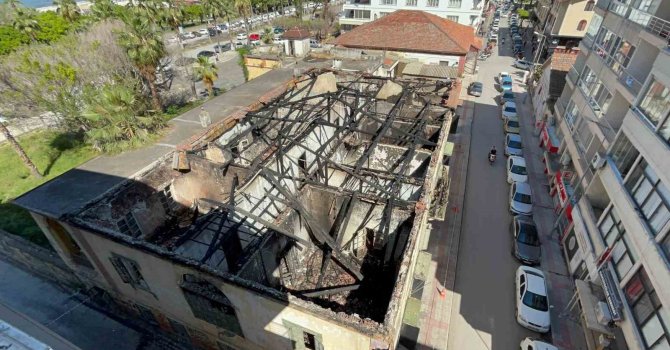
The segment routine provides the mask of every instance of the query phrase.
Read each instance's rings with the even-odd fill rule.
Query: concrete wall
[[[448,66],[455,67],[459,65],[462,56],[457,56],[434,54],[418,53],[406,52],[392,51],[387,52],[393,57],[407,61],[417,61],[424,64],[440,64],[440,62],[448,62]]]
[[[223,339],[228,343],[243,349],[292,349],[288,331],[283,321],[288,321],[322,336],[324,349],[370,349],[370,337],[358,331],[337,325],[323,315],[307,311],[298,305],[289,304],[225,282],[221,279],[176,263],[172,261],[76,228],[68,227],[69,231],[77,231],[96,255],[95,265],[101,276],[106,276],[113,296],[129,302],[140,304],[151,309],[157,317],[168,317],[189,327],[203,332],[211,342]],[[228,337],[223,330],[195,317],[179,286],[184,274],[193,274],[209,281],[220,289],[234,306],[244,337]],[[109,260],[113,253],[134,260],[151,291],[136,289],[122,281]],[[299,305],[305,302],[296,301]]]
[[[272,70],[277,68],[281,68],[282,65],[280,59],[272,59],[268,58],[254,57],[247,56],[244,58],[244,62],[247,68],[248,74],[248,79],[251,80],[264,74]]]
[[[418,10],[423,11],[445,18],[453,16],[458,17],[457,23],[464,25],[476,27],[479,23],[481,19],[482,9],[484,1],[463,0],[460,7],[448,7],[448,0],[440,0],[437,7],[427,7],[427,0],[417,0],[417,6],[406,6],[406,0],[396,0],[396,5],[383,5],[381,0],[370,0],[370,5],[347,3],[344,4],[343,11],[352,10],[371,10],[370,20],[346,19],[342,18],[341,23],[358,25],[380,18],[384,15],[399,10]],[[471,21],[471,16],[476,16],[475,20]],[[479,8],[475,8],[475,4],[479,4]]]
[[[579,0],[575,1],[571,1],[566,4],[561,4],[560,11],[556,24],[554,34],[555,32],[558,36],[567,37],[583,37],[586,33],[588,26],[593,15],[593,11],[584,11],[587,1],[585,0]],[[583,30],[577,30],[578,25],[581,20],[586,20],[587,22]]]

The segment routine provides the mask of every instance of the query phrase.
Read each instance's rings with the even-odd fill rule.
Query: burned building
[[[440,106],[434,82],[370,77],[343,73],[314,71],[294,80],[281,94],[243,114],[224,121],[179,150],[157,159],[153,164],[80,205],[63,204],[58,210],[49,210],[48,194],[71,181],[96,181],[106,185],[104,174],[69,173],[17,199],[16,203],[29,210],[64,260],[76,271],[125,306],[201,348],[268,349],[394,349],[418,251],[417,242],[424,233],[433,189],[441,173],[443,150],[453,112]],[[67,195],[78,196],[74,187]]]

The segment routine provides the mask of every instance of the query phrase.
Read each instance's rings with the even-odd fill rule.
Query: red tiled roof
[[[345,47],[378,50],[386,50],[453,55],[465,55],[473,47],[478,48],[480,44],[475,37],[474,28],[456,23],[426,12],[413,10],[398,10],[377,20],[356,27],[351,31],[343,34],[337,38],[334,44]]]
[[[310,37],[310,33],[308,29],[299,27],[296,26],[288,30],[284,33],[282,37],[283,39],[294,40],[300,40],[305,39]]]

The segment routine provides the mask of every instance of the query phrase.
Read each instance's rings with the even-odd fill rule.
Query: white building
[[[450,20],[457,23],[470,26],[477,28],[482,20],[482,14],[488,1],[484,0],[347,0],[343,6],[343,11],[339,20],[342,31],[347,31],[358,25],[375,20],[391,13],[397,10],[418,10],[427,12]]]
[[[564,91],[554,106],[555,122],[558,138],[558,169],[549,172],[550,176],[555,175],[556,210],[562,213],[556,225],[571,273],[578,281],[577,302],[572,310],[581,310],[580,320],[594,335],[587,338],[592,349],[616,336],[620,346],[632,349],[670,349],[670,51],[667,46],[670,29],[670,0],[658,0],[627,4],[614,0],[598,0],[591,25],[579,45],[580,53],[568,74]],[[597,301],[606,302],[610,315],[603,315],[603,304],[597,305]],[[593,294],[583,285],[602,292]]]

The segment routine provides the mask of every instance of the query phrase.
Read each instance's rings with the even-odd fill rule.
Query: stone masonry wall
[[[48,250],[20,237],[9,233],[0,229],[0,258],[25,270],[64,287],[75,288],[82,286],[83,284],[80,280],[54,251]]]

